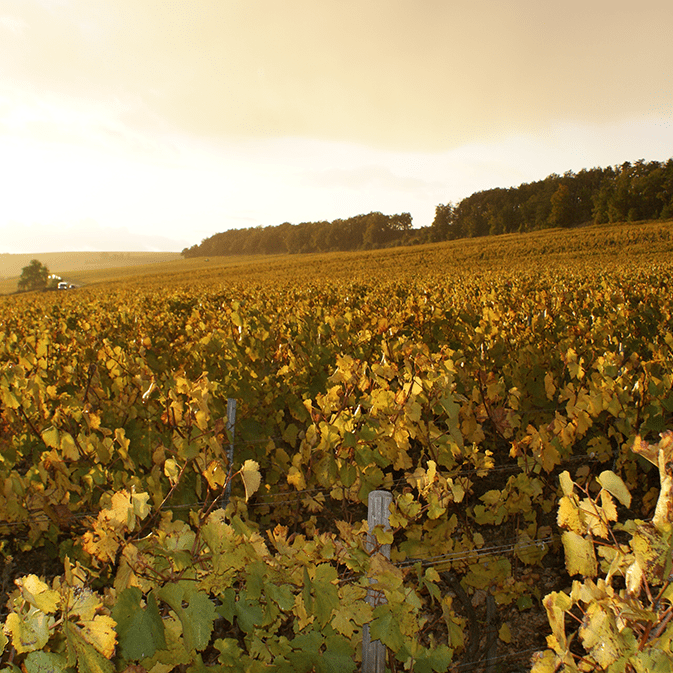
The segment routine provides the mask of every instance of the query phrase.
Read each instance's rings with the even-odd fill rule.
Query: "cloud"
[[[668,100],[673,96],[673,82],[659,65],[673,61],[673,44],[668,34],[673,17],[673,4],[666,0],[651,0],[638,4],[621,0],[569,0],[561,7],[536,0],[487,1],[460,4],[437,0],[414,3],[403,0],[345,0],[329,3],[306,0],[230,0],[203,0],[191,3],[140,3],[130,0],[102,3],[76,0],[50,12],[30,5],[30,49],[7,51],[4,61],[11,77],[48,90],[97,99],[113,96],[142,101],[145,110],[182,133],[221,138],[301,137],[352,142],[396,150],[444,151],[474,142],[488,142],[504,134],[543,133],[557,121],[612,123],[651,112],[650,99],[657,94]]]

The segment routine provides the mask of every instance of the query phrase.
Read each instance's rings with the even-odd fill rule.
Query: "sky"
[[[140,250],[179,251],[225,229],[344,218],[368,212],[412,213],[414,227],[431,225],[437,204],[455,203],[477,191],[531,182],[558,173],[645,159],[663,161],[673,157],[673,2],[669,0],[506,0],[0,0],[0,253]]]

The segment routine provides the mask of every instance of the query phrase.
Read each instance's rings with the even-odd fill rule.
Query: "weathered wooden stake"
[[[386,646],[379,641],[370,641],[369,624],[365,624],[363,628],[362,663],[362,673],[384,673],[386,662]],[[383,525],[385,530],[389,530],[389,508],[392,501],[392,494],[386,491],[373,491],[369,493],[368,504],[368,530],[372,531],[378,525]],[[376,537],[370,531],[367,536],[366,545],[367,552],[371,554],[376,550],[389,559],[391,546],[388,544],[377,547]],[[385,602],[385,596],[380,592],[369,589],[366,600],[370,605],[375,606]],[[376,579],[370,578],[370,583],[375,583]]]
[[[236,415],[236,410],[237,404],[236,400],[232,398],[228,398],[227,403],[227,431],[230,437],[230,442],[228,450],[227,448],[228,470],[228,481],[226,485],[223,499],[222,508],[226,508],[230,500],[231,486],[231,479],[233,472],[234,444],[234,435]]]

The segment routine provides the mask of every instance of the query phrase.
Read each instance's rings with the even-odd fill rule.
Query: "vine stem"
[[[154,522],[164,506],[180,483],[186,469],[193,459],[187,461],[181,469],[175,483],[171,488],[157,509],[153,516],[147,519],[147,520],[132,539],[133,541],[138,540],[150,524],[154,523]]]
[[[658,638],[668,623],[673,617],[673,607],[669,607],[665,614],[665,616],[659,624],[657,628],[652,635],[653,638]]]

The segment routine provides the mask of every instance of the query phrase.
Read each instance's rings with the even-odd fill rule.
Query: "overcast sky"
[[[475,191],[542,179],[549,174],[639,160],[665,160],[673,156],[673,1],[661,0],[349,0],[0,0],[0,253],[81,250],[180,250],[224,229],[347,217],[376,210],[386,213],[411,212],[414,226],[431,225],[437,203],[457,202]]]

